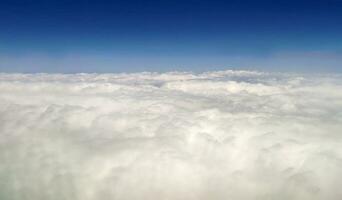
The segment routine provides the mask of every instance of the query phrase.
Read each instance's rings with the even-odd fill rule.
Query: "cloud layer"
[[[132,200],[145,199],[168,200],[221,200],[225,199],[252,200],[260,199],[297,200],[338,200],[342,195],[342,103],[342,75],[303,75],[264,73],[248,71],[219,71],[199,74],[181,72],[167,73],[105,74],[0,74],[0,199],[13,200],[97,200],[101,199]]]

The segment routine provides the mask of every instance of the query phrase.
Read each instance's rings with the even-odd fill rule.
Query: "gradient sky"
[[[63,73],[84,72],[119,72],[188,70],[197,71],[232,69],[244,69],[282,71],[342,72],[342,0],[278,1],[257,1],[239,0],[231,1],[187,0],[149,1],[127,0],[123,1],[83,0],[63,1],[45,0],[0,0],[0,72],[59,72]]]

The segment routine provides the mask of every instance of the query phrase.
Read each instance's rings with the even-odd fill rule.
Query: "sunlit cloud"
[[[340,188],[342,184],[342,136],[342,77],[338,75],[315,76],[249,71],[217,71],[198,74],[187,72],[116,74],[0,74],[0,199],[27,200],[52,199],[88,200],[111,199],[129,200],[140,199],[206,200],[211,199],[277,199],[308,200],[321,199],[338,200],[342,195]]]

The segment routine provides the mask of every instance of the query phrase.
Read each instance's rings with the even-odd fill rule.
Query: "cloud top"
[[[250,71],[218,71],[199,74],[186,72],[118,74],[0,74],[0,199],[21,200],[51,200],[56,199],[77,200],[118,199],[123,200],[146,199],[201,200],[214,199],[251,199],[338,200],[342,195],[340,188],[342,184],[342,75],[304,75],[265,73]]]

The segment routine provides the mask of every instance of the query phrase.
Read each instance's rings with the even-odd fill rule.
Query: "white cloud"
[[[0,74],[0,199],[21,200],[79,199],[84,200],[113,199],[127,200],[142,199],[204,200],[221,199],[249,199],[337,200],[341,198],[342,172],[342,80],[340,75],[318,76],[264,73],[245,71],[220,71],[200,74],[186,73],[86,74]]]

